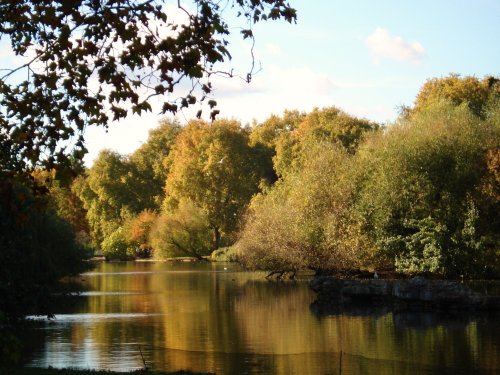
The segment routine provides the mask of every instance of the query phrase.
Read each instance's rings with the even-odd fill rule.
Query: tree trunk
[[[219,227],[214,227],[213,230],[214,230],[214,234],[213,241],[212,250],[216,250],[219,248],[220,244],[220,234]]]

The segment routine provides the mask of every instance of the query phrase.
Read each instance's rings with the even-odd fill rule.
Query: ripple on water
[[[53,323],[63,323],[84,322],[114,319],[132,319],[153,317],[158,316],[163,316],[167,314],[149,313],[84,313],[82,314],[56,314],[50,319],[44,316],[28,316],[28,319],[41,321],[45,321]]]

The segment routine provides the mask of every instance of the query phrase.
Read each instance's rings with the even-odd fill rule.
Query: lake
[[[264,279],[265,274],[244,271],[235,264],[211,263],[172,263],[129,262],[125,263],[101,263],[91,272],[82,275],[82,293],[65,306],[59,307],[54,320],[46,321],[38,330],[40,341],[29,359],[29,366],[91,368],[124,371],[142,368],[144,360],[150,369],[172,371],[178,370],[205,371],[220,374],[340,374],[362,374],[490,374],[500,372],[500,327],[498,315],[444,315],[433,313],[396,313],[367,308],[354,309],[329,315],[321,314],[313,303],[316,295],[308,288],[308,281],[270,282]]]

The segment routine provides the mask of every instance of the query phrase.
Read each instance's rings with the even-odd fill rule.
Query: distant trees
[[[361,166],[366,172],[361,180],[360,196],[355,208],[365,221],[365,231],[375,243],[381,258],[387,257],[397,270],[413,273],[428,272],[452,275],[463,275],[492,274],[496,266],[494,260],[498,255],[498,215],[493,212],[498,205],[484,194],[484,180],[488,179],[487,154],[500,146],[500,130],[497,118],[498,109],[484,121],[470,112],[466,103],[457,107],[444,103],[434,103],[412,117],[412,121],[393,126],[386,134],[370,140],[359,152]]]
[[[352,167],[352,156],[363,137],[377,130],[379,125],[360,119],[354,118],[335,108],[326,108],[321,110],[317,109],[301,118],[301,122],[278,137],[276,145],[275,167],[282,178],[274,186],[253,200],[246,225],[237,244],[242,262],[252,268],[295,272],[299,269],[306,267],[319,271],[326,270],[336,270],[341,271],[359,267],[366,255],[366,249],[363,245],[364,240],[362,236],[357,236],[359,225],[352,220],[350,210],[354,186],[347,176]]]
[[[383,128],[378,124],[351,116],[334,107],[313,110],[309,113],[289,111],[248,128],[233,120],[221,119],[212,123],[196,120],[184,125],[166,121],[152,132],[147,142],[131,155],[125,156],[109,151],[101,153],[94,165],[67,190],[49,185],[57,201],[70,203],[78,195],[85,210],[61,209],[61,215],[75,221],[85,211],[93,244],[109,258],[127,259],[140,256],[170,257],[187,256],[201,258],[222,247],[231,246],[223,252],[237,258],[250,268],[293,273],[304,267],[321,272],[348,272],[364,269],[474,277],[500,274],[496,260],[499,256],[500,114],[496,80],[451,76],[426,83],[414,105],[394,123]],[[44,178],[40,170],[37,178]]]
[[[102,151],[89,169],[73,183],[72,188],[83,204],[89,224],[94,247],[100,249],[104,241],[107,240],[104,252],[106,256],[119,258],[132,257],[141,254],[145,256],[151,253],[145,232],[139,235],[137,226],[144,225],[149,229],[143,228],[148,233],[153,223],[145,224],[152,221],[153,212],[158,211],[164,198],[164,190],[165,178],[168,173],[167,157],[181,129],[179,123],[163,120],[159,127],[151,131],[147,142],[143,145],[130,156],[124,156],[108,150]],[[119,232],[112,236],[113,242],[108,239],[115,231]],[[115,247],[114,240],[118,241]]]
[[[200,257],[221,246],[233,242],[242,216],[252,196],[259,191],[261,185],[269,185],[275,178],[270,154],[261,144],[250,145],[249,130],[233,120],[219,120],[210,124],[200,120],[191,122],[184,127],[174,122],[164,121],[158,128],[151,131],[148,141],[130,156],[125,156],[109,151],[103,151],[86,174],[75,181],[72,188],[81,200],[86,211],[94,246],[103,250],[105,257],[122,259],[138,256],[150,256],[153,252],[156,257],[189,256]]]
[[[236,246],[244,263],[250,267],[270,270],[293,271],[307,266],[320,272],[352,270],[358,268],[398,271],[411,274],[432,273],[452,277],[474,277],[500,275],[497,261],[500,257],[499,176],[500,123],[499,118],[498,79],[490,77],[481,80],[471,77],[452,76],[446,78],[431,80],[422,88],[415,105],[396,123],[378,132],[376,124],[351,118],[334,109],[318,110],[304,117],[299,125],[277,137],[274,163],[281,180],[272,187],[253,199],[245,227]]]

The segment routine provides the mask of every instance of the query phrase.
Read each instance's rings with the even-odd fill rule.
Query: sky
[[[222,117],[234,118],[246,123],[264,120],[272,114],[280,114],[286,109],[309,111],[316,107],[336,106],[353,115],[384,123],[394,122],[400,105],[411,105],[420,88],[428,78],[446,76],[452,73],[482,77],[486,75],[500,75],[500,0],[358,0],[354,1],[326,0],[288,0],[298,13],[297,23],[291,25],[283,21],[272,21],[254,25],[254,34],[256,38],[255,57],[262,67],[249,84],[237,78],[214,80],[215,96]],[[140,116],[131,116],[116,123],[111,123],[107,132],[100,128],[87,128],[86,139],[89,153],[84,159],[89,167],[101,149],[108,148],[128,155],[147,140],[149,129],[154,128],[164,116],[159,114],[159,104],[153,106],[153,112]],[[230,47],[233,57],[228,66],[245,75],[251,64],[250,46],[235,36]],[[189,120],[197,110],[181,112],[176,117],[182,122]],[[3,55],[0,49],[0,64]]]

